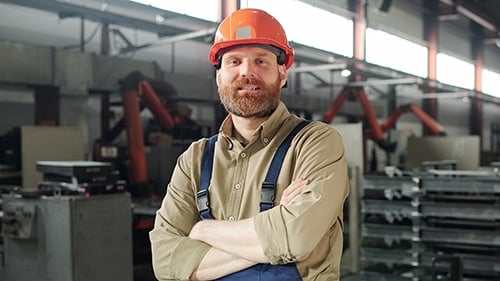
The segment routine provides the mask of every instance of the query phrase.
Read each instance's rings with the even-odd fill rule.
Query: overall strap
[[[202,158],[201,168],[200,183],[200,188],[197,194],[197,202],[199,211],[202,218],[207,219],[211,219],[213,218],[211,214],[209,204],[208,189],[211,179],[213,167],[213,163],[215,147],[215,144],[217,140],[218,134],[216,134],[209,138],[204,148],[204,152]]]
[[[310,122],[306,120],[304,120],[293,129],[281,144],[274,155],[269,168],[265,179],[262,185],[261,194],[260,211],[263,211],[272,208],[275,196],[275,189],[277,180],[284,158],[292,140],[298,132]],[[215,145],[218,135],[214,135],[208,139],[205,145],[204,152],[202,157],[200,181],[200,188],[197,194],[197,203],[201,218],[206,219],[212,219],[213,217],[210,211],[208,188],[210,184],[212,174],[214,157]]]
[[[277,179],[279,175],[284,158],[293,138],[294,138],[296,134],[310,122],[306,120],[304,120],[295,127],[281,144],[278,148],[272,160],[265,179],[262,184],[261,193],[260,212],[264,211],[273,207],[273,204],[275,196],[275,190]]]

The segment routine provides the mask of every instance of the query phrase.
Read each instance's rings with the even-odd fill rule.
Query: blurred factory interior
[[[1,207],[0,280],[87,280],[153,280],[148,235],[178,155],[193,141],[216,133],[226,113],[219,103],[213,68],[206,57],[219,20],[237,8],[253,7],[265,9],[283,23],[296,54],[296,61],[288,73],[288,87],[282,91],[282,99],[294,113],[308,119],[324,122],[338,129],[344,138],[349,165],[351,192],[345,207],[345,243],[342,264],[343,280],[500,280],[500,0],[248,0],[158,1],[100,0],[0,0],[0,173]]]

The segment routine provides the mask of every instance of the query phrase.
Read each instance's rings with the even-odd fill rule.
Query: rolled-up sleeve
[[[336,130],[326,125],[316,125],[297,136],[286,156],[294,158],[286,158],[282,168],[287,169],[286,165],[292,165],[287,168],[293,171],[289,180],[301,177],[309,180],[309,184],[305,187],[302,193],[297,199],[287,206],[280,205],[259,214],[255,218],[255,229],[261,242],[265,254],[273,264],[280,264],[300,261],[307,258],[318,246],[321,241],[330,241],[324,237],[333,234],[332,228],[341,227],[343,206],[348,193],[348,181],[347,166],[342,139]]]
[[[154,272],[158,280],[188,280],[193,271],[197,269],[201,261],[210,247],[208,244],[187,237],[193,226],[199,219],[195,197],[196,187],[196,183],[192,179],[192,170],[190,166],[192,162],[193,152],[193,145],[188,150],[179,157],[170,182],[168,186],[166,195],[156,215],[154,227],[150,234],[151,247]]]

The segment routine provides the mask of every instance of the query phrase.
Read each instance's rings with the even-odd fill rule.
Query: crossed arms
[[[259,263],[270,263],[269,259],[264,255],[261,244],[255,230],[253,217],[244,220],[234,221],[204,220],[195,224],[188,237],[207,243],[212,246],[203,259],[198,268],[191,276],[191,280],[212,280],[247,268]],[[287,205],[292,202],[299,196],[308,180],[298,179],[291,183],[284,191],[279,205]]]

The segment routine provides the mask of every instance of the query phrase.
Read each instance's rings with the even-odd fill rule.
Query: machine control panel
[[[15,239],[32,239],[36,238],[35,221],[36,210],[36,206],[33,204],[28,204],[21,202],[4,202],[3,210],[4,212],[2,220],[2,234],[3,236]]]

